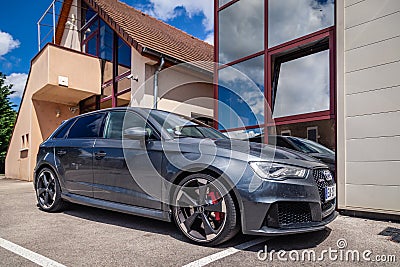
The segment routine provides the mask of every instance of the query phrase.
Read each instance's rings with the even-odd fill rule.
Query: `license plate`
[[[325,202],[328,201],[329,201],[335,198],[336,196],[336,185],[332,185],[334,186],[329,186],[325,188]]]

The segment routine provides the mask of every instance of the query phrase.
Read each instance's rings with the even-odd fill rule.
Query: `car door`
[[[162,154],[161,143],[158,135],[143,117],[131,111],[125,111],[113,111],[108,114],[104,129],[103,138],[97,139],[94,148],[94,161],[93,165],[94,179],[94,197],[100,199],[137,206],[155,209],[161,209],[161,203],[159,199],[151,196],[144,190],[141,184],[143,180],[151,184],[153,189],[161,187],[161,181],[159,175],[161,166]],[[144,129],[150,133],[150,137],[147,141],[141,140],[129,140],[123,139],[123,131],[132,127],[138,127]]]
[[[92,187],[93,181],[93,149],[95,141],[98,137],[101,131],[102,124],[104,119],[105,113],[98,113],[80,117],[79,117],[68,131],[66,138],[58,140],[55,149],[55,154],[58,164],[58,171],[61,177],[63,177],[65,186],[69,193],[71,193],[84,196],[93,197],[93,191]]]

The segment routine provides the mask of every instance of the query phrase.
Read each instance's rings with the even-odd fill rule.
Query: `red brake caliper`
[[[215,192],[209,192],[208,196],[211,198],[213,204],[215,204],[219,201],[218,200],[216,196]],[[221,216],[220,212],[214,212],[215,214],[215,220],[219,222],[221,221]]]

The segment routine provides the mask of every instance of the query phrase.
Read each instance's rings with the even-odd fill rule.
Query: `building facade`
[[[217,100],[215,108],[216,127],[235,136],[250,137],[264,133],[266,143],[270,134],[291,135],[312,139],[336,151],[336,177],[338,185],[338,209],[400,215],[400,180],[398,176],[400,169],[400,156],[396,149],[400,144],[399,110],[400,106],[399,90],[400,30],[397,26],[400,22],[400,2],[395,0],[374,1],[370,0],[215,0],[215,58],[220,64],[215,75],[216,85],[214,95]]]
[[[213,115],[213,80],[212,65],[189,62],[213,62],[213,47],[206,43],[116,0],[64,0],[58,12],[54,27],[54,36],[49,43],[39,43],[39,53],[32,59],[29,75],[6,159],[6,177],[24,180],[32,180],[39,145],[65,120],[80,114],[100,109],[129,105],[152,108],[156,105],[160,109],[171,111],[203,120],[208,123],[212,122]],[[41,36],[39,27],[39,41]]]

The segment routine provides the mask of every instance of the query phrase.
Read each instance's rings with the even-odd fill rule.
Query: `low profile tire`
[[[194,243],[210,246],[214,246],[227,241],[236,235],[240,228],[238,210],[232,197],[229,193],[222,194],[227,191],[214,177],[204,174],[193,174],[183,179],[180,183],[173,196],[173,217],[176,224],[182,233]]]
[[[61,189],[56,175],[51,169],[47,168],[43,168],[39,173],[37,177],[35,186],[36,190],[36,194],[39,207],[41,210],[49,212],[55,212],[63,210],[66,206],[66,204],[61,198]]]

